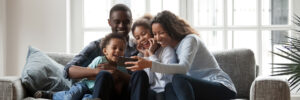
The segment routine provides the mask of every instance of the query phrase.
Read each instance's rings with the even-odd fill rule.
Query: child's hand
[[[157,42],[157,41],[152,38],[148,40],[150,44],[150,46],[148,50],[149,56],[153,55],[159,46]]]
[[[148,50],[143,48],[143,46],[138,43],[137,46],[137,50],[142,53],[143,53],[144,56],[147,57],[149,56],[149,54]]]

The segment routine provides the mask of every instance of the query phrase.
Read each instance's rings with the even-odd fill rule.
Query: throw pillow
[[[26,63],[22,72],[22,78],[21,76],[22,83],[31,96],[33,94],[38,90],[51,91],[58,91],[67,90],[71,87],[71,82],[63,77],[63,72],[64,66],[60,64],[59,64],[55,61],[39,50],[30,46],[29,47],[28,54],[26,59]]]

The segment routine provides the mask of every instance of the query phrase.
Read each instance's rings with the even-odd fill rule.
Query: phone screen
[[[125,65],[125,62],[130,61],[137,61],[137,59],[129,58],[130,57],[125,57],[121,56],[120,58],[119,56],[119,62],[118,60],[117,66],[127,67],[134,66],[132,65]]]

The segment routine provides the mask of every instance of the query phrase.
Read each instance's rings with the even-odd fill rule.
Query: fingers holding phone
[[[132,66],[133,65],[127,64],[126,66],[125,62],[134,61],[138,61],[138,59],[126,57],[121,56],[120,58],[119,56],[119,61],[117,62],[117,66],[121,66],[126,67]]]
[[[134,56],[130,58],[137,59],[137,61],[129,61],[125,62],[125,65],[132,65],[129,67],[125,67],[128,69],[132,71],[142,70],[146,68],[150,68],[152,65],[152,61],[147,60],[141,57],[135,56]]]

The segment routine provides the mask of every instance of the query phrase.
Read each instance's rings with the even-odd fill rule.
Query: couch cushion
[[[58,63],[63,65],[64,66],[70,61],[74,58],[75,55],[73,54],[60,53],[54,52],[47,52],[46,54],[51,58]]]
[[[248,49],[238,49],[234,50],[224,51],[219,52],[215,52],[213,53],[217,61],[220,66],[231,78],[237,90],[237,98],[249,98],[250,89],[251,85],[255,78],[255,60],[254,55],[252,51]]]
[[[67,90],[71,86],[71,82],[64,78],[63,75],[63,65],[59,64],[50,58],[45,54],[39,50],[31,47],[29,47],[26,63],[23,70],[21,79],[24,86],[31,96],[36,90],[43,90],[56,91]]]

